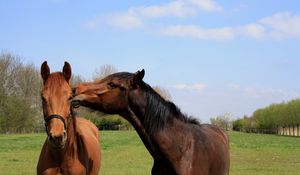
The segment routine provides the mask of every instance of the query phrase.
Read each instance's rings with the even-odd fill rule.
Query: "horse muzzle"
[[[67,125],[65,120],[62,116],[55,114],[54,114],[45,118],[45,128],[48,136],[48,140],[53,148],[63,148],[66,142],[67,138],[67,134],[66,129],[67,131]],[[60,120],[63,124],[63,128],[61,129],[54,128],[50,126],[48,129],[48,127],[49,123],[51,126],[50,122],[52,119],[56,119]]]
[[[67,134],[65,130],[64,130],[62,134],[54,134],[50,131],[48,138],[48,140],[51,146],[56,149],[63,149],[65,145],[67,138]]]

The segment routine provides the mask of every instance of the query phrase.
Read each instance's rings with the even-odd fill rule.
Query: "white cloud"
[[[199,39],[212,39],[217,40],[230,39],[234,37],[234,33],[233,29],[228,27],[211,29],[206,29],[192,25],[174,25],[176,26],[171,26],[163,28],[160,31],[162,35],[170,36],[185,37],[189,37]]]
[[[208,86],[205,84],[200,83],[192,84],[188,84],[181,83],[177,84],[173,86],[175,89],[182,90],[202,90],[206,88]]]
[[[125,13],[127,14],[119,14],[111,15],[106,17],[106,22],[113,26],[124,29],[140,28],[144,25],[142,20],[133,14],[129,13]]]
[[[265,34],[265,30],[264,26],[263,26],[259,24],[253,23],[249,23],[251,24],[248,24],[244,26],[238,27],[234,29],[232,29],[236,31],[235,34],[236,35],[246,36],[247,37],[259,39],[259,38],[263,38]]]
[[[145,6],[135,7],[131,7],[128,12],[134,13],[139,16],[142,17],[146,17],[151,18],[156,17],[162,17],[169,16],[182,17],[195,16],[199,10],[210,12],[223,10],[223,8],[213,0],[174,0],[167,3],[162,4],[158,5]]]
[[[187,0],[187,3],[191,3],[189,4],[194,5],[200,9],[202,9],[202,10],[211,12],[214,11],[219,11],[223,10],[223,7],[214,1],[212,0]]]
[[[160,5],[145,6],[139,7],[131,7],[129,10],[129,12],[134,13],[138,16],[142,17],[151,18],[155,18],[169,16],[183,17],[190,16],[195,16],[196,14],[196,9],[192,7],[187,5],[184,1],[171,1],[171,2]]]
[[[105,18],[104,22],[118,28],[127,29],[141,28],[145,23],[146,20],[150,18],[174,17],[181,17],[181,18],[185,17],[196,16],[198,11],[200,10],[209,12],[218,11],[222,10],[222,7],[213,0],[174,0],[169,2],[157,5],[142,6],[130,7],[127,11],[120,13],[108,15]],[[86,22],[84,26],[91,29],[94,29],[103,24],[103,20],[93,19]]]
[[[299,37],[300,37],[300,16],[295,16],[288,12],[283,12],[285,13],[277,13],[269,17],[262,18],[258,23],[259,23],[269,30],[269,33],[270,37],[278,39],[286,38]]]
[[[197,16],[198,11],[215,12],[223,10],[223,7],[213,0],[173,0],[168,2],[156,5],[142,6],[138,6],[130,7],[126,12],[108,15],[101,20],[97,19],[91,20],[86,22],[85,25],[87,28],[94,29],[103,24],[104,22],[117,28],[125,29],[148,28],[157,31],[164,36],[175,37],[185,37],[198,39],[217,40],[226,40],[238,38],[263,39],[281,39],[300,38],[300,15],[294,15],[289,12],[276,13],[270,16],[264,17],[253,22],[234,26],[227,26],[206,28],[198,24],[193,23],[184,25],[182,24],[167,25],[158,20],[163,17],[188,18],[186,17]],[[148,27],[150,18],[152,24],[157,24],[159,25],[150,25],[153,27]],[[160,26],[160,28],[156,27]]]
[[[202,28],[201,26],[191,25],[177,25],[169,26],[162,28],[160,32],[162,35],[178,37],[187,37],[199,39],[211,39],[216,40],[233,39],[239,37],[243,37],[257,39],[264,39],[268,38],[273,39],[299,38],[300,38],[300,16],[294,16],[289,13],[278,13],[268,17],[263,18],[254,23],[251,23],[239,26],[235,26],[229,27],[231,26],[216,28]]]
[[[253,98],[257,98],[261,99],[268,98],[279,97],[283,99],[288,99],[299,98],[300,96],[300,94],[294,91],[290,91],[278,89],[268,88],[263,88],[249,87],[245,87],[243,91],[246,96]]]
[[[246,4],[239,4],[230,11],[235,12],[240,12],[248,9],[250,7]]]
[[[257,39],[262,38],[265,36],[265,30],[263,26],[259,24],[252,23],[244,26],[233,27],[211,28],[203,28],[199,26],[191,25],[177,25],[165,27],[160,30],[161,34],[166,36],[183,37],[187,37],[199,39],[205,39],[220,40],[233,39],[239,36],[253,38]]]

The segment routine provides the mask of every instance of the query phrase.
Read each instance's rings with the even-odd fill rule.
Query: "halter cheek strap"
[[[63,122],[65,131],[67,128],[65,120],[61,115],[54,114],[52,115],[51,115],[47,117],[43,120],[45,120],[45,127],[47,134],[48,135],[49,135],[48,130],[48,126],[47,128],[48,122],[51,122],[49,121],[55,118],[59,119]]]

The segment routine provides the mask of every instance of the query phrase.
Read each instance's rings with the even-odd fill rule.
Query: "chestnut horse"
[[[229,154],[229,144],[227,135],[218,127],[206,124],[200,125],[196,120],[181,113],[174,103],[165,100],[148,85],[142,80],[144,76],[144,70],[133,73],[121,72],[110,75],[99,81],[89,83],[79,84],[74,90],[73,106],[81,105],[108,113],[121,115],[133,125],[147,149],[154,159],[154,163],[152,170],[152,175],[228,175],[230,163]]]
[[[100,165],[100,156],[99,135],[97,127],[88,120],[76,117],[71,106],[72,92],[69,82],[71,75],[71,68],[69,63],[65,62],[62,72],[51,73],[46,61],[41,65],[41,75],[43,79],[42,102],[47,138],[41,151],[37,167],[37,175],[96,175],[99,173]]]

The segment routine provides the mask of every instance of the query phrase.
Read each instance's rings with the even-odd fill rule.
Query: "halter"
[[[52,119],[57,118],[55,119],[60,119],[63,123],[64,125],[64,129],[67,130],[67,124],[64,118],[60,115],[56,114],[51,114],[53,115],[50,115],[44,118],[45,124],[45,129],[48,136],[49,136],[48,125],[48,124]],[[69,122],[73,117],[74,111],[72,104],[70,106],[70,112],[68,118],[68,124]]]

